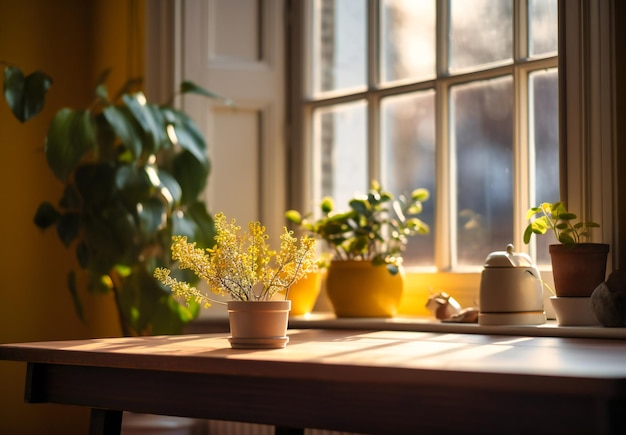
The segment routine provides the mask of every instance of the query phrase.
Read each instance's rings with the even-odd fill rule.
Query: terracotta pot
[[[586,243],[572,246],[558,244],[550,245],[549,250],[551,257],[555,290],[557,297],[589,297],[598,285],[605,281],[607,258],[609,250],[609,244]]]
[[[333,261],[329,267],[326,282],[326,291],[337,317],[394,317],[401,302],[404,286],[404,272],[402,268],[398,274],[392,275],[385,266],[374,266],[368,261]]]
[[[290,315],[293,316],[309,314],[313,309],[321,290],[322,272],[315,273],[311,273],[299,280],[289,288],[288,299],[291,300],[291,306]]]
[[[286,334],[291,301],[287,300],[278,300],[276,301],[231,301],[227,303],[231,336],[229,340],[233,348],[257,349],[262,348],[284,348],[289,340]]]

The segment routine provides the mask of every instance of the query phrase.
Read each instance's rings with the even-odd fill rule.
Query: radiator
[[[126,412],[123,418],[122,435],[274,435],[274,426],[247,423],[212,420],[204,420],[143,414],[130,413]],[[315,429],[305,429],[305,435],[358,435],[348,433]]]
[[[274,435],[274,427],[265,425],[247,423],[220,421],[210,420],[206,422],[208,428],[207,435]],[[305,429],[305,435],[357,435],[344,432],[331,431],[316,429]]]

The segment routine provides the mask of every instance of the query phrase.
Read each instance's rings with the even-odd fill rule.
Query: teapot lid
[[[508,244],[505,251],[496,251],[489,254],[486,259],[484,266],[487,267],[534,267],[530,256],[524,253],[515,253],[513,244]]]

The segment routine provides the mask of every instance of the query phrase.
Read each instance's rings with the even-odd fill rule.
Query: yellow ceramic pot
[[[335,312],[338,317],[392,317],[396,315],[401,301],[404,287],[404,272],[402,268],[398,274],[392,275],[385,266],[374,266],[368,261],[333,261],[329,268],[326,283],[326,290]]]
[[[322,271],[315,273],[311,273],[299,280],[290,287],[288,294],[288,299],[291,300],[291,308],[290,315],[294,316],[307,314],[312,311],[321,290]]]

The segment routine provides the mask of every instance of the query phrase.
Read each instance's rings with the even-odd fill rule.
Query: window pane
[[[435,0],[386,0],[382,3],[381,44],[381,81],[387,82],[410,79],[417,81],[433,78],[435,74],[435,33],[436,25]]]
[[[366,71],[367,47],[366,34],[367,12],[365,0],[316,0],[314,4],[313,66],[313,93],[318,94],[324,92],[357,87],[364,87],[366,83]]]
[[[556,202],[559,198],[559,162],[558,139],[558,74],[556,69],[550,69],[531,73],[529,79],[530,115],[529,113],[531,148],[534,152],[535,178],[535,205],[542,202]],[[551,262],[548,250],[548,245],[557,242],[551,233],[540,237],[536,237],[536,263],[548,266]]]
[[[391,97],[383,99],[381,105],[382,122],[381,131],[382,158],[381,179],[382,186],[396,196],[401,194],[410,195],[413,189],[421,187],[427,188],[431,194],[430,198],[424,205],[424,210],[418,217],[427,223],[432,229],[428,236],[418,236],[410,238],[404,257],[404,264],[409,265],[430,266],[434,265],[434,232],[436,227],[434,217],[435,194],[435,94],[432,90]]]
[[[512,145],[513,141],[512,106],[513,98],[512,77],[507,77],[455,86],[451,89],[451,135],[454,163],[456,170],[456,262],[460,266],[482,265],[486,256],[492,251],[503,250],[513,239],[513,172]]]
[[[558,33],[558,11],[557,0],[529,0],[528,6],[529,12],[529,56],[555,52],[557,51]]]
[[[367,167],[367,139],[366,126],[367,118],[365,101],[356,103],[344,104],[316,110],[314,114],[313,147],[316,172],[313,179],[318,183],[315,187],[314,197],[319,201],[323,196],[331,196],[335,201],[337,210],[346,210],[349,201],[355,193],[366,193],[369,186]]]
[[[491,63],[504,61],[512,59],[512,36],[513,32],[512,17],[512,0],[450,0],[450,26],[449,41],[450,45],[449,58],[449,69],[452,71],[469,68]]]

